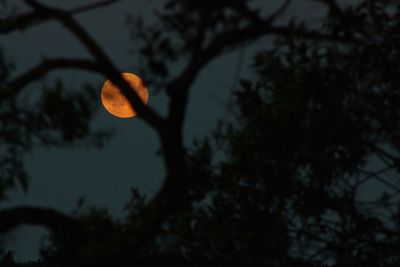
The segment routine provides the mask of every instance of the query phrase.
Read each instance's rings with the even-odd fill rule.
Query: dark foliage
[[[1,100],[0,113],[0,130],[1,128],[0,140],[2,144],[0,163],[0,195],[2,199],[6,198],[6,191],[15,186],[17,181],[26,192],[28,188],[28,175],[25,170],[23,162],[24,156],[37,147],[44,147],[48,148],[55,147],[86,147],[90,146],[101,147],[111,134],[107,131],[103,130],[94,130],[90,128],[90,122],[93,117],[96,107],[93,102],[97,97],[96,91],[92,88],[88,86],[81,92],[67,92],[60,81],[55,84],[44,88],[35,96],[20,95],[15,98]],[[8,86],[5,82],[3,86]]]
[[[359,5],[342,7],[330,0],[321,1],[329,10],[318,32],[308,30],[304,24],[293,21],[284,28],[274,27],[273,21],[279,10],[265,20],[258,11],[250,9],[249,1],[184,1],[170,0],[158,14],[159,24],[148,27],[139,19],[129,19],[135,41],[141,42],[137,48],[144,64],[143,75],[152,78],[153,84],[161,90],[166,90],[172,101],[167,121],[171,132],[157,126],[162,140],[166,166],[166,181],[160,193],[151,199],[132,189],[132,198],[126,205],[127,216],[122,219],[113,218],[106,210],[81,204],[72,216],[86,226],[91,237],[76,244],[54,231],[42,249],[43,260],[26,266],[55,266],[59,264],[81,266],[115,265],[120,266],[218,266],[328,266],[321,263],[333,262],[335,267],[354,266],[394,267],[400,265],[400,213],[398,179],[400,168],[400,114],[398,106],[400,102],[400,4],[394,0],[364,0]],[[36,146],[60,146],[76,144],[77,140],[94,140],[89,124],[93,114],[90,89],[80,93],[66,93],[60,82],[38,94],[38,100],[30,105],[23,104],[22,94],[2,100],[0,110],[5,120],[1,127],[0,141],[7,146],[3,162],[13,167],[4,167],[3,192],[17,180],[27,189],[26,175],[23,171],[23,155]],[[232,118],[222,121],[213,134],[185,149],[180,140],[170,139],[171,134],[180,138],[188,91],[193,81],[209,61],[225,52],[271,33],[276,35],[273,49],[263,49],[254,56],[253,79],[243,78],[234,93],[235,101]],[[359,193],[373,179],[388,187],[377,199],[363,199]],[[0,63],[1,84],[7,85],[10,66],[6,63]],[[3,251],[0,259],[3,266],[15,266],[12,253]],[[187,62],[182,72],[171,74],[172,65]],[[70,114],[79,114],[80,121],[71,121]],[[384,175],[389,173],[398,180],[389,181]],[[375,162],[379,169],[371,169],[371,161]]]

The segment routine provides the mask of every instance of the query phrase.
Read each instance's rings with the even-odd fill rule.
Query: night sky
[[[94,127],[113,127],[115,131],[114,138],[102,149],[37,149],[26,158],[27,168],[31,176],[28,195],[23,194],[20,189],[15,191],[8,202],[1,203],[2,208],[20,205],[28,205],[54,208],[69,214],[80,197],[85,197],[88,204],[108,208],[113,215],[121,216],[124,204],[130,198],[130,187],[136,187],[150,196],[156,192],[163,178],[163,163],[156,153],[160,146],[156,134],[138,118],[125,120],[116,118],[108,114],[101,105],[99,96],[99,112],[94,122]],[[271,39],[263,39],[256,44],[220,57],[203,70],[192,88],[185,126],[185,144],[189,146],[193,138],[205,136],[213,129],[220,118],[230,118],[225,105],[229,100],[229,93],[235,85],[239,77],[250,77],[250,66],[253,53],[257,48],[268,46]],[[129,38],[129,31],[125,24],[127,14],[144,16],[150,24],[154,19],[152,9],[160,8],[162,1],[126,0],[110,6],[75,16],[85,29],[91,33],[121,71],[135,72],[135,57],[128,51],[135,46],[134,41]],[[88,57],[87,52],[72,35],[59,24],[54,22],[48,22],[21,32],[17,32],[1,37],[0,41],[5,50],[6,55],[17,63],[17,72],[22,71],[32,66],[42,58],[79,56]],[[16,260],[36,259],[39,238],[45,231],[37,227],[22,227],[14,231],[10,249],[16,250]],[[56,77],[62,77],[66,85],[72,89],[79,89],[82,82],[90,82],[99,88],[99,94],[104,77],[81,71],[58,71],[46,76],[45,82],[50,83]],[[307,4],[302,1],[297,1],[291,10],[292,14],[307,15],[312,26],[323,11],[315,3]],[[164,115],[168,98],[162,93],[156,95],[150,90],[149,105]],[[77,5],[97,1],[51,1],[42,2],[67,9]],[[268,1],[271,6],[266,6],[264,1],[256,1],[256,5],[261,5],[265,13],[281,1]],[[33,83],[24,90],[40,90],[40,83]],[[14,1],[20,12],[27,11],[25,7],[17,5],[21,1]]]

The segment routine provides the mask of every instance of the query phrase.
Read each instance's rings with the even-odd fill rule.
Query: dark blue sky
[[[122,120],[109,115],[102,107],[99,99],[99,113],[94,122],[95,127],[112,126],[116,129],[115,137],[101,150],[89,150],[37,149],[25,159],[30,176],[29,193],[25,195],[19,191],[12,194],[9,202],[1,204],[2,208],[18,205],[29,205],[54,208],[69,213],[75,206],[78,198],[84,196],[89,204],[108,208],[113,215],[121,215],[124,204],[130,197],[130,187],[136,187],[150,196],[156,192],[163,178],[163,163],[156,153],[159,148],[159,142],[155,133],[139,119]],[[185,126],[185,142],[188,146],[194,137],[202,137],[214,128],[218,119],[230,117],[223,103],[228,101],[230,90],[240,76],[250,77],[249,67],[253,53],[257,48],[269,46],[269,40],[265,39],[252,46],[220,57],[204,69],[192,88]],[[112,6],[76,16],[80,23],[89,31],[122,71],[134,72],[135,58],[127,51],[132,47],[134,40],[130,40],[128,30],[124,25],[127,13],[134,15],[141,14],[151,22],[154,18],[151,10],[160,6],[160,1],[126,0]],[[1,44],[10,58],[16,60],[19,72],[31,66],[44,56],[50,57],[89,56],[82,46],[58,23],[50,22],[22,32],[17,32],[1,38]],[[23,227],[13,233],[14,240],[9,248],[15,249],[18,260],[36,259],[39,238],[45,231],[37,227]],[[79,71],[55,72],[46,78],[47,83],[57,76],[63,78],[67,86],[77,89],[82,82],[89,81],[99,86],[99,94],[104,77]],[[312,23],[322,12],[315,4],[307,5],[298,0],[290,13],[307,14]],[[164,94],[153,95],[150,88],[149,105],[163,114],[168,102]],[[43,2],[65,8],[96,1],[48,1]],[[256,1],[267,12],[281,1],[270,1],[267,7],[264,1]],[[40,90],[39,84],[31,84],[28,90]],[[27,10],[20,6],[20,11]]]

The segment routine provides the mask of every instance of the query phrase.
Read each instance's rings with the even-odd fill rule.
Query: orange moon
[[[102,103],[105,109],[111,114],[117,117],[122,118],[131,118],[137,116],[137,114],[126,97],[122,93],[117,86],[113,84],[109,79],[104,84],[101,91],[101,97]],[[145,85],[142,79],[138,76],[134,74],[130,73],[122,73],[122,76],[134,90],[145,105],[148,103],[148,89]]]

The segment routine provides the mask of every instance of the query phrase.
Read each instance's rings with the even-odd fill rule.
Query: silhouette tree
[[[342,7],[332,0],[320,0],[328,11],[321,28],[312,31],[304,22],[295,20],[283,25],[275,23],[291,3],[287,0],[280,8],[265,16],[252,7],[250,1],[214,1],[168,0],[158,16],[159,21],[153,26],[147,26],[139,19],[133,18],[128,22],[142,55],[143,77],[150,77],[154,87],[166,91],[170,101],[167,114],[163,116],[143,104],[96,42],[74,19],[74,14],[116,2],[106,1],[80,7],[67,11],[48,7],[34,0],[24,0],[33,11],[0,20],[0,32],[5,33],[53,20],[61,22],[90,52],[92,59],[47,59],[18,77],[9,76],[12,66],[3,59],[0,65],[2,130],[0,138],[10,149],[5,151],[2,167],[5,174],[0,177],[2,196],[18,180],[25,189],[27,185],[22,159],[23,154],[37,145],[71,145],[82,139],[100,144],[108,134],[92,132],[89,125],[94,110],[85,104],[90,102],[90,90],[72,95],[65,95],[61,83],[43,92],[38,104],[24,110],[19,98],[27,85],[55,69],[76,68],[100,73],[119,86],[144,121],[159,134],[165,166],[165,180],[159,192],[152,199],[147,199],[134,189],[127,205],[127,217],[123,220],[112,218],[106,211],[93,207],[79,210],[73,217],[52,210],[33,207],[18,207],[0,212],[0,232],[4,233],[21,224],[38,224],[53,230],[50,244],[43,249],[44,261],[31,264],[56,264],[94,266],[98,264],[152,266],[167,264],[172,266],[221,264],[278,266],[313,266],[312,261],[333,260],[340,266],[391,266],[399,263],[399,210],[396,186],[383,178],[382,174],[391,171],[397,175],[399,170],[399,140],[397,103],[399,99],[399,4],[393,0],[365,0],[355,6]],[[188,96],[193,82],[208,63],[220,55],[269,35],[274,35],[275,47],[258,52],[254,59],[255,80],[243,80],[236,92],[236,115],[232,123],[222,122],[214,136],[198,142],[190,150],[183,144],[182,135]],[[359,189],[372,178],[382,182],[395,191],[393,195],[383,194],[380,199],[364,202],[358,198]],[[168,72],[174,64],[183,61],[187,63],[178,75]],[[384,166],[381,170],[370,170],[368,163],[372,156]],[[65,114],[85,114],[77,116],[81,121],[73,127]],[[224,158],[217,161],[212,155],[217,151],[223,151]]]
[[[311,261],[333,260],[340,266],[391,266],[399,263],[399,187],[394,184],[398,181],[398,122],[399,54],[398,47],[399,5],[393,1],[365,1],[357,6],[344,9],[329,1],[331,10],[323,25],[323,33],[354,41],[340,44],[316,41],[294,30],[277,38],[274,49],[259,52],[254,59],[254,70],[258,76],[256,80],[242,80],[240,88],[236,91],[235,120],[231,123],[223,122],[215,134],[215,149],[223,150],[225,157],[221,162],[213,162],[209,140],[201,144],[195,154],[195,165],[201,177],[211,177],[209,193],[184,216],[175,217],[165,234],[168,250],[186,255],[190,258],[233,259],[246,265],[276,262],[291,264],[297,257]],[[361,199],[360,192],[371,178],[384,184],[391,193],[385,192],[377,199]],[[397,179],[392,183],[382,176],[390,172]],[[380,170],[371,170],[371,160],[379,162]]]

